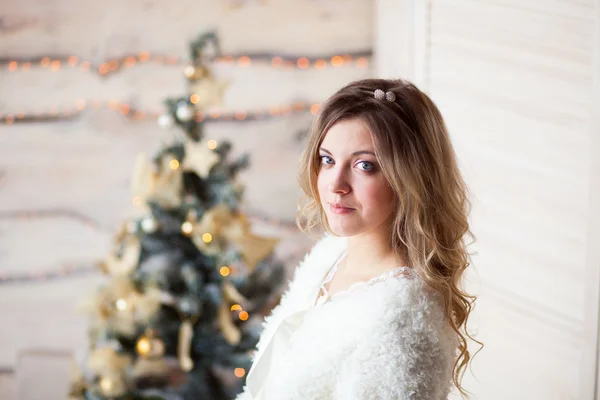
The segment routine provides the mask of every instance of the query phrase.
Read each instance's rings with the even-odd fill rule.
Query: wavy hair
[[[472,357],[468,349],[468,338],[484,346],[467,332],[466,324],[477,297],[461,290],[463,273],[470,264],[470,255],[467,251],[466,236],[476,239],[469,227],[468,218],[471,208],[468,190],[457,165],[456,156],[440,111],[431,99],[413,84],[405,80],[365,79],[350,83],[336,92],[323,104],[311,127],[299,165],[299,183],[304,195],[299,201],[296,221],[302,232],[311,233],[315,227],[320,227],[331,233],[324,210],[320,204],[317,183],[320,163],[318,150],[328,130],[339,121],[358,118],[366,124],[372,136],[376,157],[389,184],[395,192],[397,208],[389,236],[391,247],[397,255],[413,266],[427,284],[442,294],[447,319],[459,338],[458,345],[459,354],[453,366],[453,382],[463,396],[470,397],[460,383]],[[374,98],[375,89],[395,93],[395,101]]]

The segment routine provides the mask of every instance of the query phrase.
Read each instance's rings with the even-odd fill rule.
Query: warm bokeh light
[[[183,223],[181,227],[182,232],[187,235],[191,234],[193,230],[193,225],[191,222],[187,221]]]
[[[304,69],[308,68],[310,66],[310,62],[309,61],[306,57],[302,57],[297,60],[297,64],[299,68]]]
[[[147,337],[143,337],[138,340],[136,347],[137,353],[143,356],[147,355],[149,353],[150,349],[150,341]]]
[[[240,58],[239,56],[238,62],[240,66],[249,66],[251,63],[251,59],[247,56],[241,56]]]
[[[127,309],[127,301],[124,299],[118,299],[115,304],[116,304],[116,308],[121,311]]]
[[[244,376],[246,372],[244,368],[235,368],[234,372],[235,376],[240,378]]]
[[[335,56],[331,58],[331,62],[332,66],[337,67],[339,67],[343,65],[344,64],[344,60],[343,57],[339,56]]]

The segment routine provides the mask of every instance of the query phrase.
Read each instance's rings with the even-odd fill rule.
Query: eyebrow
[[[363,154],[369,154],[375,156],[375,153],[371,151],[365,150],[362,150],[354,152],[350,155],[355,156]],[[332,155],[332,153],[328,150],[322,147],[319,149],[330,155]]]

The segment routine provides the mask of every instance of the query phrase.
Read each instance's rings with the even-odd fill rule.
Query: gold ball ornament
[[[104,396],[111,397],[117,397],[123,395],[127,389],[126,385],[122,376],[110,374],[111,375],[104,376],[100,378],[99,385],[101,392]]]
[[[165,353],[165,347],[163,342],[151,331],[149,331],[139,338],[136,344],[136,350],[139,355],[143,357],[150,358],[162,357]]]

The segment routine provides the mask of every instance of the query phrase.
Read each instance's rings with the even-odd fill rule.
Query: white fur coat
[[[391,399],[446,400],[452,386],[451,375],[457,352],[457,336],[445,320],[440,297],[425,285],[416,272],[367,285],[354,286],[351,291],[340,293],[321,306],[313,307],[321,284],[333,264],[347,247],[347,239],[326,235],[311,250],[295,271],[294,276],[279,304],[263,322],[263,329],[243,391],[235,400],[344,400]]]

